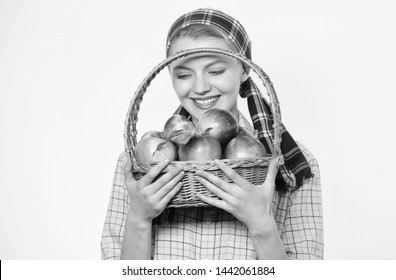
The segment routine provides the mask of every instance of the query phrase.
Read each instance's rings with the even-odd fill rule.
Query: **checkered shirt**
[[[196,208],[174,208],[171,221],[165,219],[163,223],[157,223],[153,225],[152,236],[152,259],[258,259],[247,227],[232,215],[222,210],[211,207]],[[323,259],[323,228],[322,205],[320,175],[317,161],[307,148],[298,142],[298,144],[309,164],[314,176],[304,180],[303,184],[298,190],[290,190],[285,193],[274,192],[273,200],[273,212],[280,236],[289,259]],[[123,166],[127,157],[126,153],[122,153],[117,162],[111,194],[101,240],[102,259],[119,259],[120,257],[126,217],[129,205],[128,193],[124,183]],[[240,123],[245,122],[243,118]]]

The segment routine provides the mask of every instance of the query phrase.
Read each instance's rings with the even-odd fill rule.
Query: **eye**
[[[191,76],[191,74],[185,73],[178,73],[180,74],[176,74],[175,77],[178,79],[184,80],[190,78]]]
[[[209,74],[215,76],[223,74],[225,71],[225,69],[220,69],[216,70],[213,70],[209,71]]]

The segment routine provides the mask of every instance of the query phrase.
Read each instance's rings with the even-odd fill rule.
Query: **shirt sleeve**
[[[101,243],[101,258],[105,260],[116,260],[120,259],[123,235],[124,235],[126,213],[128,209],[128,192],[124,184],[123,167],[127,156],[126,153],[122,153],[119,158],[117,164],[114,176],[111,193],[102,234]]]
[[[317,161],[309,151],[303,146],[299,144],[305,156],[311,167],[311,172],[313,173],[313,177],[306,179],[301,187],[297,190],[290,193],[287,211],[283,230],[281,236],[288,255],[290,259],[323,259],[324,246],[323,233],[323,217],[322,206],[321,185],[319,167]]]

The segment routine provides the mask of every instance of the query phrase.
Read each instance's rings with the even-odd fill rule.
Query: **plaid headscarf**
[[[167,38],[167,53],[173,38],[179,31],[188,26],[193,25],[210,25],[221,29],[228,37],[239,53],[244,54],[247,58],[251,60],[251,42],[244,28],[237,20],[226,14],[220,11],[212,9],[198,9],[183,15],[176,20],[169,30]],[[276,187],[278,191],[293,190],[300,187],[304,179],[312,176],[310,167],[299,147],[291,136],[282,124],[281,127],[281,149],[285,162],[280,168],[276,181]],[[241,85],[240,94],[241,98],[247,98],[248,108],[253,123],[254,129],[258,131],[258,137],[260,141],[265,147],[268,153],[272,154],[273,146],[273,121],[271,108],[267,101],[262,97],[259,90],[250,77]],[[188,117],[190,115],[181,105],[175,113]]]

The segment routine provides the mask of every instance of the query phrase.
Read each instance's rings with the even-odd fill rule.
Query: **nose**
[[[202,95],[210,91],[211,90],[211,86],[210,84],[204,76],[199,75],[199,76],[197,75],[195,80],[194,83],[193,89],[196,94]]]

